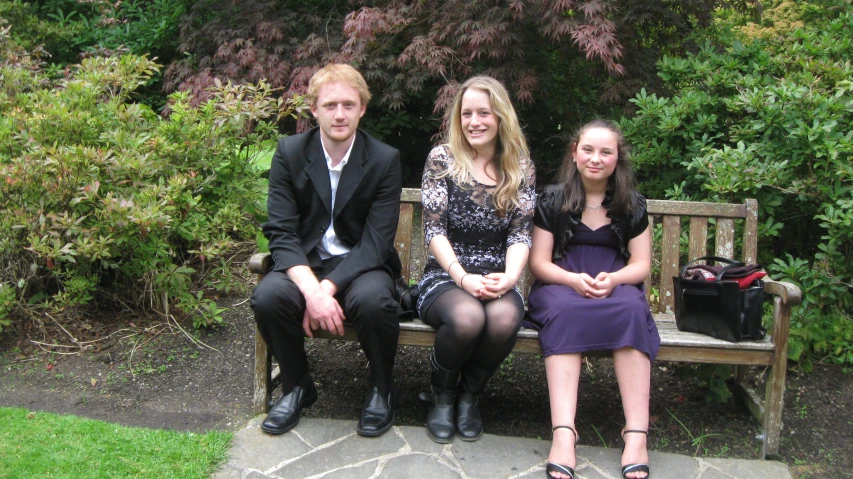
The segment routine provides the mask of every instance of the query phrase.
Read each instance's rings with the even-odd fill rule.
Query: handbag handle
[[[697,258],[687,263],[681,270],[680,277],[684,277],[684,275],[689,266],[696,262],[709,260],[727,264],[720,272],[715,281],[721,281],[726,271],[734,267],[745,266],[745,264],[739,261],[717,256],[705,256],[703,257]]]

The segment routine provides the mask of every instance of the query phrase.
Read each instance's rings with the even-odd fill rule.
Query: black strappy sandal
[[[548,478],[551,479],[556,479],[550,472],[554,472],[568,475],[570,479],[574,479],[575,472],[572,467],[550,462],[547,462],[545,471]],[[558,429],[563,428],[568,429],[573,432],[575,439],[575,446],[579,441],[579,437],[575,429],[570,426],[556,426],[552,428],[552,433]]]
[[[628,478],[627,475],[629,473],[640,472],[646,472],[646,477],[641,479],[649,479],[650,475],[650,469],[648,463],[640,463],[638,464],[631,464],[623,466],[621,470],[622,477],[625,479],[636,479],[634,478]],[[648,437],[648,431],[640,430],[623,430],[622,432],[623,444],[624,442],[624,434],[629,433],[640,433],[644,434]],[[623,453],[625,448],[624,444],[622,449]]]

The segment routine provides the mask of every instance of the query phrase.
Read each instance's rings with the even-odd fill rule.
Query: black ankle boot
[[[456,396],[456,386],[460,371],[459,369],[451,370],[444,369],[436,362],[434,353],[430,353],[430,361],[432,366],[431,379],[431,393],[421,393],[418,397],[428,405],[426,430],[429,436],[435,442],[444,444],[452,442],[456,428],[454,421],[454,407]]]
[[[486,384],[495,371],[485,371],[469,363],[464,366],[462,371],[461,392],[457,401],[456,414],[456,421],[457,433],[463,441],[477,441],[483,433],[483,426],[478,403],[479,394],[484,390]]]

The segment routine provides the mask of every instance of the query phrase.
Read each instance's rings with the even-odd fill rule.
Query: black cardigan
[[[560,184],[547,186],[537,199],[537,205],[533,221],[534,225],[550,232],[554,235],[554,246],[552,252],[552,261],[555,262],[564,257],[570,240],[581,221],[582,214],[576,214],[570,211],[565,212],[561,211],[564,200],[563,188]],[[613,218],[608,210],[607,217],[612,219],[610,226],[617,236],[619,241],[619,250],[626,260],[631,257],[628,248],[628,242],[645,231],[649,224],[645,197],[635,190],[632,195],[632,213],[624,217]],[[608,191],[602,204],[606,209],[612,201],[612,194]]]

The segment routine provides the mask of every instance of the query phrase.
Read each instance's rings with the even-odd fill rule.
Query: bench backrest
[[[680,267],[686,261],[711,254],[731,258],[738,258],[747,263],[756,263],[757,245],[757,200],[747,199],[744,204],[732,204],[653,200],[648,200],[649,219],[653,228],[652,261],[653,275],[646,280],[646,291],[654,312],[672,313],[674,302],[672,277],[678,275]],[[402,275],[408,281],[417,281],[422,274],[427,255],[423,241],[423,233],[421,221],[421,189],[405,188],[402,193],[399,222],[395,242],[403,267]],[[532,281],[526,270],[519,287],[526,293]],[[660,285],[657,294],[652,296],[652,284]],[[743,240],[739,245],[736,240],[738,233]],[[686,223],[682,225],[682,218],[687,218]]]

